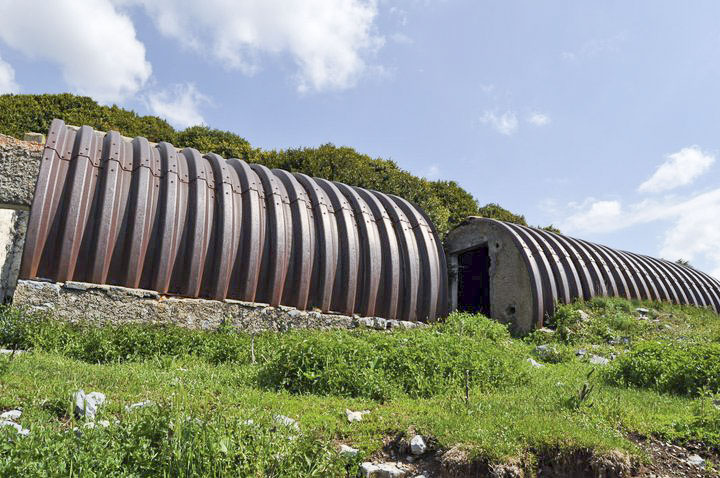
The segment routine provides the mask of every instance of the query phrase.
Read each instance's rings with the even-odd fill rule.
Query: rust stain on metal
[[[447,267],[438,235],[426,214],[402,198],[289,172],[187,149],[178,150],[169,143],[150,144],[145,138],[124,139],[117,132],[103,133],[86,126],[77,129],[54,119],[48,135],[31,212],[20,277],[28,279],[73,280],[154,290],[160,293],[221,300],[228,298],[296,307],[403,320],[431,320],[447,313]]]

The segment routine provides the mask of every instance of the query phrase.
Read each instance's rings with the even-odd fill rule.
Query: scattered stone
[[[110,422],[107,420],[99,420],[97,423],[104,428],[106,428],[110,426]]]
[[[411,329],[417,327],[418,325],[418,323],[409,321],[400,321],[400,326],[407,329]]]
[[[413,478],[426,478],[426,476],[424,475],[418,475]]]
[[[294,430],[299,432],[300,428],[297,421],[289,417],[282,415],[275,415],[273,418],[275,422],[286,427]]]
[[[134,409],[141,408],[143,408],[154,404],[155,403],[150,400],[147,400],[135,403],[134,403],[125,407],[126,411],[130,411]]]
[[[421,435],[415,435],[410,442],[411,453],[416,456],[421,455],[427,450],[427,445],[424,439]]]
[[[0,354],[5,355],[19,355],[25,353],[27,353],[27,351],[23,350],[1,349],[0,350]]]
[[[16,423],[12,420],[0,420],[0,427],[10,426],[11,427],[15,428],[16,432],[21,435],[25,436],[29,435],[29,431],[28,429],[24,429],[20,424]]]
[[[94,421],[98,408],[106,401],[106,396],[100,392],[92,392],[87,394],[81,389],[73,394],[73,400],[75,404],[75,415],[79,418],[83,417],[91,421]]]
[[[373,328],[373,319],[367,317],[357,318],[357,324],[368,328]]]
[[[692,454],[686,459],[687,463],[691,465],[700,467],[704,465],[705,461],[703,458],[696,454]]]
[[[610,360],[606,358],[601,356],[595,355],[591,355],[589,359],[589,362],[594,365],[605,365],[609,364]]]
[[[366,478],[401,478],[407,476],[407,472],[398,467],[394,464],[390,463],[384,463],[376,464],[369,462],[363,462],[360,468],[361,477]]]
[[[398,328],[400,326],[400,322],[398,320],[390,319],[392,320],[388,320],[387,323],[388,327],[392,329],[394,328]]]
[[[590,319],[590,315],[584,311],[583,310],[579,310],[577,311],[580,321],[584,322],[589,320]]]
[[[547,328],[548,327],[543,327],[539,329],[538,329],[537,333],[538,332],[551,335],[556,333],[557,332],[553,329]]]
[[[352,456],[356,456],[359,452],[359,450],[357,449],[344,444],[340,444],[340,455],[354,457]]]
[[[671,330],[673,328],[672,325],[668,324],[664,324],[664,328],[668,330]]]
[[[20,418],[22,414],[22,410],[13,409],[15,410],[10,410],[2,413],[1,415],[0,413],[0,420],[4,420],[15,421]]]
[[[528,358],[527,360],[531,365],[531,366],[539,368],[542,367],[544,367],[544,364],[539,363],[533,359],[532,358]]]
[[[383,330],[387,329],[387,320],[379,317],[375,317],[374,319],[373,317],[373,327],[377,330]]]
[[[580,349],[576,351],[576,356],[583,357],[587,355],[587,350],[583,349]]]
[[[620,337],[622,338],[615,339],[611,339],[607,342],[611,345],[627,345],[631,342],[629,337]]]
[[[364,415],[370,413],[370,411],[369,410],[359,411],[352,411],[348,409],[346,409],[346,414],[348,421],[352,423],[352,422],[361,421],[363,416]]]
[[[535,348],[534,353],[542,360],[547,360],[551,358],[555,353],[556,355],[556,350],[554,346],[546,345],[548,344],[542,344],[544,345],[539,345]]]
[[[650,311],[646,308],[636,308],[636,312],[640,314],[642,316],[646,316],[649,312]]]

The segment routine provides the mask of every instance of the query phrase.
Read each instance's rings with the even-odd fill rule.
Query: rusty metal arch
[[[476,221],[486,222],[506,232],[523,259],[530,282],[531,303],[533,304],[531,322],[536,327],[541,327],[545,317],[552,313],[555,301],[566,302],[566,291],[571,300],[602,295],[623,297],[631,299],[664,301],[679,304],[688,304],[720,311],[720,281],[698,270],[664,260],[620,250],[540,229],[476,217]]]
[[[168,143],[151,144],[144,138],[124,138],[116,132],[103,133],[86,126],[77,129],[54,119],[49,132],[36,187],[21,268],[22,279],[72,280],[150,289],[166,294],[222,300],[234,299],[353,314],[374,315],[401,320],[432,320],[447,313],[447,266],[436,229],[425,213],[402,198],[263,166],[187,148],[180,150]]]

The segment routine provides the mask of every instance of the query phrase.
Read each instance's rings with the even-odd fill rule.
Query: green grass
[[[607,299],[559,307],[556,332],[538,332],[524,339],[511,339],[503,327],[478,315],[454,314],[446,323],[420,329],[385,333],[373,331],[306,331],[257,335],[254,340],[256,363],[252,363],[250,336],[229,331],[203,332],[167,327],[132,326],[98,329],[68,325],[46,317],[28,316],[13,308],[0,311],[0,342],[5,347],[20,346],[33,352],[0,359],[0,410],[23,407],[20,423],[31,431],[29,437],[16,437],[14,430],[0,429],[0,476],[355,476],[358,464],[381,450],[387,438],[416,432],[428,436],[435,450],[461,446],[472,457],[499,463],[541,454],[545,451],[590,449],[600,454],[619,450],[642,459],[643,453],[628,438],[629,433],[660,436],[673,441],[698,441],[720,448],[720,412],[713,403],[720,391],[711,381],[698,388],[666,389],[645,381],[625,383],[614,378],[634,353],[657,342],[681,344],[689,352],[719,344],[720,317],[699,309],[642,304],[651,310],[647,319],[638,319],[635,303]],[[87,430],[72,416],[70,394],[79,389],[104,392],[109,399],[97,418],[110,420],[110,427]],[[580,348],[602,356],[619,355],[609,366],[594,366],[574,353]],[[301,426],[298,434],[275,423],[274,415],[293,417]],[[362,450],[356,458],[340,457],[336,450],[340,441]],[[360,422],[348,423],[344,410],[371,410]],[[152,399],[154,406],[128,412],[126,405]],[[555,350],[541,359],[534,347],[545,343]],[[527,361],[530,356],[546,365],[533,369]],[[574,320],[579,309],[590,315],[587,321]],[[591,390],[581,399],[581,390]]]

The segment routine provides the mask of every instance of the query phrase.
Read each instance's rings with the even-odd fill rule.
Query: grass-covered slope
[[[678,443],[699,442],[705,451],[720,448],[720,388],[718,381],[720,318],[707,310],[610,299],[559,307],[554,330],[541,330],[524,339],[512,339],[504,327],[481,316],[454,314],[443,324],[403,331],[299,331],[251,336],[227,330],[208,332],[134,325],[101,329],[61,323],[47,317],[26,315],[15,309],[3,309],[0,315],[0,344],[6,348],[22,348],[30,353],[0,356],[0,411],[23,407],[19,423],[31,433],[21,438],[11,427],[0,428],[0,476],[201,476],[356,476],[358,463],[380,454],[389,440],[418,433],[428,438],[432,457],[449,451],[482,463],[514,463],[531,471],[545,457],[589,453],[599,456],[626,455],[639,462],[647,458],[636,437],[653,436]],[[72,413],[70,394],[79,389],[104,392],[109,399],[97,416],[111,425],[88,430]],[[348,422],[345,409],[369,411],[360,422]],[[340,442],[360,449],[359,456],[345,456],[337,452]],[[280,415],[297,420],[299,429],[281,424]],[[128,404],[150,400],[154,404],[128,411]],[[607,365],[595,365],[599,356],[610,360]]]

